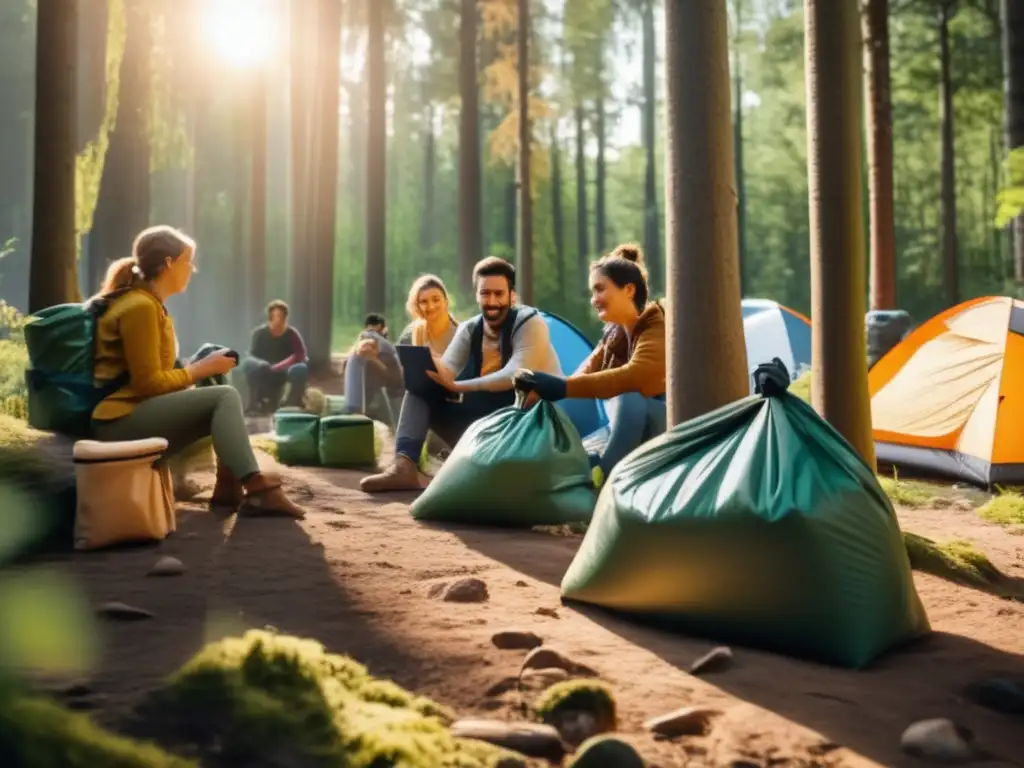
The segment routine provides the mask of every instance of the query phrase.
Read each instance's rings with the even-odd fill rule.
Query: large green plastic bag
[[[278,460],[284,465],[315,466],[319,464],[319,416],[302,411],[278,410],[274,416],[275,433],[274,438],[277,444]]]
[[[359,414],[323,416],[319,421],[319,461],[322,466],[338,468],[372,467],[376,465],[377,456],[374,423],[369,417]]]
[[[770,378],[767,395],[754,395],[673,428],[625,457],[609,475],[599,497],[593,521],[561,584],[562,598],[640,614],[666,627],[851,668],[860,668],[894,645],[929,631],[929,623],[915,588],[895,512],[873,473],[849,444],[808,405],[785,391],[789,376],[780,362],[759,369],[781,368],[781,375]]]
[[[551,403],[542,401],[525,410],[516,405],[504,408],[476,422],[466,431],[426,490],[412,505],[411,514],[415,519],[506,526],[554,525],[589,520],[594,507],[595,497],[588,458],[577,432],[569,419]]]

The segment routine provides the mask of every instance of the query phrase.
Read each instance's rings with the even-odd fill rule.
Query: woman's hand
[[[535,393],[539,398],[549,401],[556,401],[566,398],[566,380],[561,377],[544,373],[521,369],[514,376],[513,381],[516,389],[530,393]]]
[[[226,374],[237,365],[237,359],[230,349],[219,349],[200,360],[189,365],[188,369],[193,381],[200,381],[212,376]]]

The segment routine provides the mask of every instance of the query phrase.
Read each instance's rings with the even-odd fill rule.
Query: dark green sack
[[[529,526],[584,522],[590,519],[595,499],[588,458],[577,432],[569,419],[551,403],[541,401],[527,410],[509,406],[475,422],[465,433],[426,490],[412,505],[411,514],[415,519],[488,525]]]
[[[274,415],[275,435],[278,451],[278,460],[284,465],[315,466],[319,464],[319,437],[318,430],[320,417],[303,411],[291,411],[279,410]]]
[[[861,668],[890,647],[929,631],[929,623],[914,586],[909,563],[894,510],[873,473],[851,446],[806,403],[785,392],[790,377],[778,360],[757,370],[758,393],[676,427],[625,457],[609,475],[599,497],[593,521],[560,586],[564,598],[635,613],[671,628],[847,667]]]
[[[99,387],[94,381],[95,337],[98,321],[113,300],[126,291],[120,290],[106,295],[95,297],[84,303],[70,303],[48,307],[29,317],[23,331],[29,359],[26,375],[28,418],[29,424],[36,429],[56,432],[75,437],[89,436],[92,411],[101,401],[130,382],[127,373]]]
[[[374,423],[369,417],[357,414],[349,415],[334,415],[322,417],[319,424],[319,461],[324,467],[343,468],[373,467],[376,463],[377,454],[375,443]]]

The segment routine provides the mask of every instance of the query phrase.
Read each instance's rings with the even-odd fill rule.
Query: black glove
[[[556,401],[566,398],[566,379],[554,375],[526,370],[521,370],[516,373],[513,380],[516,389],[526,392],[536,392],[539,397],[547,401]]]

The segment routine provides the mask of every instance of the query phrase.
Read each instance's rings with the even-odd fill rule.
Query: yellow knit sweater
[[[93,419],[110,420],[126,416],[142,401],[152,397],[186,389],[193,384],[189,372],[174,367],[176,356],[176,337],[172,319],[159,299],[147,290],[138,287],[115,299],[98,322],[94,370],[97,383],[109,382],[126,371],[130,374],[130,382],[100,403],[94,410]]]

